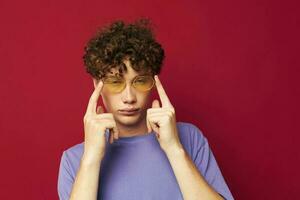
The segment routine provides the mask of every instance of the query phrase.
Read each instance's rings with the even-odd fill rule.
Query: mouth
[[[123,115],[131,116],[132,115],[136,115],[139,111],[141,109],[128,109],[126,110],[118,110],[119,113]]]

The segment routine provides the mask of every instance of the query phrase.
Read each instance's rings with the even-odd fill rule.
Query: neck
[[[118,123],[117,122],[117,126],[119,131],[119,137],[128,137],[140,135],[144,135],[148,132],[147,127],[146,120],[142,120],[137,126],[136,124],[131,126],[130,126]]]

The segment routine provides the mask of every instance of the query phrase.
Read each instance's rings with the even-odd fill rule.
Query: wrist
[[[171,156],[179,156],[184,155],[185,151],[182,145],[181,144],[177,144],[172,146],[171,146],[164,149],[165,152],[168,157]]]
[[[81,159],[81,164],[85,166],[98,166],[100,165],[102,160],[104,156],[105,155],[97,155],[84,153]]]

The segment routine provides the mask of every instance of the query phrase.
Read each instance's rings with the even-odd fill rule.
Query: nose
[[[126,84],[126,86],[122,92],[122,100],[124,103],[131,104],[136,102],[136,95],[135,90],[131,84]]]

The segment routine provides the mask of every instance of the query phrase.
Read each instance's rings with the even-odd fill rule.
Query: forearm
[[[81,160],[79,169],[75,179],[70,197],[70,200],[96,200],[97,198],[99,179],[100,170],[101,162],[102,158],[98,161],[90,161],[83,156]]]
[[[165,151],[173,170],[179,185],[182,193],[185,200],[222,200],[223,198],[208,184],[186,152],[182,146],[180,146],[175,148]]]

